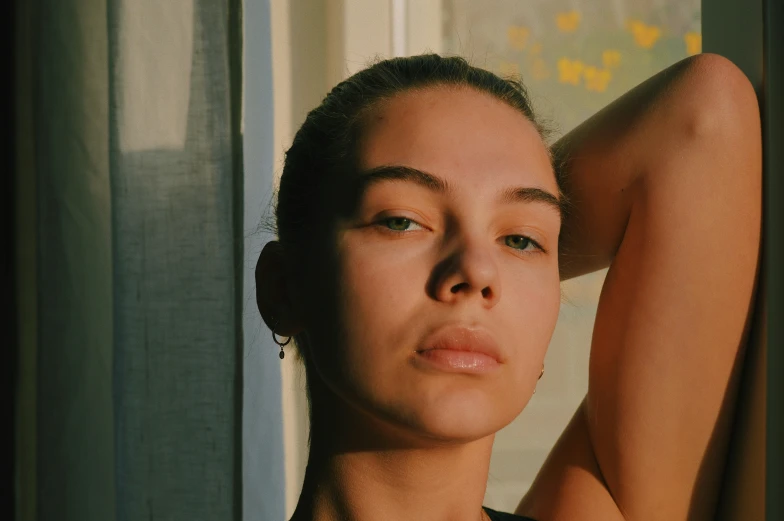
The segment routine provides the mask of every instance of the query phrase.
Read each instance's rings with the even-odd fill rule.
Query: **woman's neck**
[[[302,492],[292,521],[479,521],[483,519],[482,506],[488,474],[493,436],[466,443],[416,443],[409,439],[404,442],[388,429],[378,425],[372,427],[362,420],[338,423],[350,425],[351,429],[338,428],[333,422],[327,435],[319,431],[313,431],[311,449]]]

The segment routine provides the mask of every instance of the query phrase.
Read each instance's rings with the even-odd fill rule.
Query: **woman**
[[[560,305],[559,281],[610,266],[601,294],[592,345],[588,393],[515,513],[536,520],[708,520],[715,514],[740,359],[750,315],[759,254],[761,209],[760,125],[755,94],[744,75],[721,56],[701,55],[679,62],[631,91],[547,149],[522,85],[470,66],[461,59],[429,55],[383,61],[342,82],[309,114],[286,156],[276,211],[279,240],[266,244],[256,268],[259,310],[280,345],[293,335],[305,364],[311,409],[311,447],[304,485],[293,520],[439,520],[522,519],[482,508],[494,434],[519,414],[534,392]]]

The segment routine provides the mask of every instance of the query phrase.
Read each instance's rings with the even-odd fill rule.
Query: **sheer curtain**
[[[272,188],[272,158],[258,156],[245,192],[242,126],[243,30],[242,0],[32,0],[19,8],[19,84],[25,88],[19,115],[29,117],[19,137],[28,144],[17,177],[35,202],[21,212],[33,233],[31,265],[22,267],[23,293],[36,295],[35,301],[20,312],[28,334],[22,334],[20,402],[36,412],[20,413],[19,514],[24,520],[242,519],[244,471],[257,499],[246,519],[282,519],[282,445],[279,361],[254,315],[249,259],[258,252],[261,237],[245,232],[259,224],[259,200]],[[254,363],[253,426],[244,436],[258,436],[248,464],[243,465],[243,373],[246,358]],[[249,124],[256,139],[263,139],[265,125],[271,126],[271,113],[255,112]],[[272,98],[264,82],[254,84],[254,95]],[[265,16],[266,2],[255,2],[252,8]],[[269,38],[254,53],[269,53]]]

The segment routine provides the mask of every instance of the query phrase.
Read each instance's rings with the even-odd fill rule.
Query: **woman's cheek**
[[[347,245],[342,256],[343,279],[348,286],[346,289],[365,301],[369,300],[375,306],[391,301],[407,300],[415,297],[411,287],[414,282],[422,278],[423,267],[426,246],[421,240],[399,239],[379,237],[372,233],[357,237]]]

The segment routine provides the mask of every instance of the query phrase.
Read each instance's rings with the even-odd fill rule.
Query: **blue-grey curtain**
[[[242,345],[236,322],[241,305],[236,228],[236,215],[243,203],[235,195],[243,171],[232,140],[240,138],[232,99],[230,43],[232,36],[230,2],[145,2],[126,0],[109,3],[109,165],[111,192],[113,320],[113,392],[117,521],[187,518],[239,519],[237,495],[241,450],[238,435]]]
[[[19,176],[29,176],[34,198],[34,276],[25,289],[36,293],[33,322],[35,333],[20,346],[26,369],[23,401],[36,411],[19,426],[36,469],[20,481],[20,510],[26,520],[103,520],[283,519],[283,475],[279,360],[260,324],[252,299],[252,260],[264,237],[254,233],[272,183],[271,133],[272,119],[268,2],[249,2],[249,10],[267,26],[258,31],[251,73],[264,79],[250,83],[255,99],[246,124],[256,142],[245,146],[264,152],[247,171],[243,168],[243,9],[241,0],[31,0],[19,13],[28,30],[27,72],[30,156]],[[253,397],[253,409],[243,413],[243,397]],[[243,416],[253,428],[243,431]]]
[[[258,256],[264,243],[274,238],[262,223],[266,223],[270,215],[273,192],[273,115],[270,6],[268,0],[246,0],[244,7],[245,32],[244,37],[244,111],[243,126],[244,144],[244,185],[243,189],[245,245],[243,273],[245,273],[242,313],[245,349],[243,363],[244,368],[243,421],[243,521],[276,521],[285,519],[285,488],[281,388],[281,361],[278,357],[279,347],[273,343],[269,330],[262,323],[255,304],[255,283],[252,276]],[[288,356],[284,362],[291,362]]]

